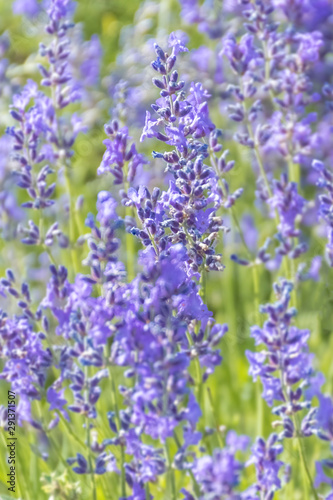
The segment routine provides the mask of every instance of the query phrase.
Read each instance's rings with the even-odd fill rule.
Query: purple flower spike
[[[278,300],[273,304],[267,304],[259,310],[269,316],[262,328],[255,326],[251,328],[251,335],[255,340],[256,346],[263,345],[265,349],[257,352],[245,351],[250,364],[250,373],[254,380],[261,379],[264,388],[263,397],[269,406],[273,406],[276,402],[280,402],[280,406],[274,406],[272,412],[282,418],[280,424],[284,426],[283,436],[292,438],[295,434],[294,424],[289,417],[303,410],[308,410],[311,406],[311,401],[307,399],[307,394],[304,390],[304,386],[311,385],[314,372],[312,366],[312,356],[309,352],[308,341],[310,334],[309,330],[302,330],[291,324],[296,312],[293,308],[288,308],[292,286],[287,280],[273,286]]]
[[[229,441],[224,449],[215,449],[213,456],[204,456],[196,460],[193,469],[193,473],[203,495],[199,498],[203,500],[207,498],[227,498],[231,500],[241,500],[241,494],[237,492],[238,486],[240,482],[240,474],[244,466],[242,463],[235,458],[235,453],[240,449],[245,449],[242,443],[240,448],[238,440],[235,441],[235,436],[233,435],[232,439],[226,439]]]
[[[321,162],[317,160],[313,160],[312,166],[316,171],[319,175],[317,183],[318,187],[324,189],[327,193],[319,195],[319,216],[325,221],[327,229],[327,240],[326,251],[327,259],[331,267],[333,267],[333,173]]]
[[[111,139],[106,139],[104,142],[107,148],[106,152],[104,153],[102,162],[97,171],[98,175],[109,172],[114,176],[114,184],[135,184],[135,179],[137,172],[141,169],[143,165],[148,163],[147,159],[143,155],[138,153],[134,143],[128,144],[130,139],[127,126],[119,129],[118,121],[114,120],[111,124],[105,126],[105,130]]]
[[[283,465],[282,461],[277,459],[277,456],[282,453],[283,449],[276,434],[271,434],[267,441],[261,438],[257,438],[255,445],[252,448],[252,452],[251,457],[247,463],[247,466],[254,464],[256,469],[257,483],[248,490],[244,495],[244,500],[249,500],[260,497],[258,498],[272,499],[275,491],[281,489],[282,485],[279,476],[280,469]]]

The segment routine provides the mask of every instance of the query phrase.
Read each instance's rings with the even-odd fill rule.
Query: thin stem
[[[300,458],[303,468],[303,474],[305,471],[305,475],[315,499],[319,500],[319,498],[316,490],[314,486],[312,478],[309,470],[304,452],[303,446],[301,440],[299,428],[296,417],[297,416],[293,415],[293,421],[296,432],[296,438],[298,450]],[[303,475],[303,482],[304,480],[304,473]]]
[[[294,284],[293,291],[292,289],[291,296],[291,305],[297,309],[298,309],[298,303],[296,286],[295,281],[296,270],[295,269],[295,259],[291,259],[290,264],[291,280]]]
[[[69,170],[69,166],[67,162],[65,162],[64,167],[64,174],[67,194],[69,199],[69,227],[70,247],[70,251],[73,268],[75,274],[77,274],[79,266],[77,260],[77,256],[73,246],[75,242],[75,219],[73,198],[72,195],[71,182]],[[57,103],[57,90],[60,91],[56,83],[51,86],[51,98],[55,111],[59,110],[59,107]],[[57,113],[55,115],[55,125],[56,135],[60,145],[61,143],[61,137],[60,130]],[[51,63],[51,69],[52,73],[56,70],[55,65]],[[58,42],[58,35],[56,32],[55,37],[55,42],[57,46]]]
[[[256,144],[251,125],[246,118],[245,122],[246,121],[248,132],[254,144],[254,149],[257,161],[266,186],[266,188],[269,194],[270,198],[274,195],[273,194],[268,181],[262,160],[260,154],[259,148]],[[287,278],[289,275],[288,256],[284,256],[283,263],[285,275]],[[279,214],[275,207],[274,212],[276,225],[277,229],[280,223],[280,219]],[[246,106],[244,101],[244,112],[246,117]]]
[[[43,210],[41,209],[39,213],[40,216],[39,221],[39,239],[41,243],[43,240],[44,227],[44,223]]]
[[[291,296],[291,305],[295,307],[297,309],[298,304],[296,303],[298,302],[297,297],[297,293],[295,279],[296,274],[295,265],[295,259],[291,259],[290,262],[290,273],[289,277],[290,279],[294,284],[293,291],[292,289]],[[288,167],[289,177],[290,181],[299,183],[300,173],[299,168],[297,168],[297,166],[293,161],[290,155],[288,157]]]
[[[86,420],[86,425],[88,430],[87,435],[87,444],[85,443],[75,434],[67,421],[59,410],[56,410],[56,412],[59,417],[61,421],[64,425],[69,435],[70,436],[85,450],[86,450],[88,446],[88,458],[90,470],[92,475],[93,489],[93,500],[97,500],[95,480],[92,468],[91,456],[90,441],[90,429],[88,417]]]
[[[288,173],[289,181],[294,182],[298,184],[300,183],[300,178],[301,176],[300,171],[299,164],[294,163],[294,162],[290,155],[288,155]]]
[[[78,267],[77,256],[75,250],[73,246],[75,242],[75,230],[74,207],[73,198],[72,196],[71,181],[69,173],[69,166],[65,164],[64,169],[64,174],[67,192],[69,200],[69,225],[70,247],[70,251],[73,268],[76,275],[78,271]]]
[[[133,235],[129,233],[126,230],[125,235],[126,256],[127,268],[127,273],[128,281],[132,281],[134,279],[135,275],[135,266],[134,262],[135,252],[135,244],[134,240]],[[125,216],[131,216],[131,207],[126,207],[125,210]]]
[[[56,266],[56,263],[52,255],[50,248],[45,244],[44,239],[44,216],[42,208],[40,211],[39,226],[39,238],[41,245],[43,249],[47,254],[49,258],[51,263]]]
[[[263,399],[261,393],[262,389],[260,381],[258,377],[256,384],[256,396],[257,418],[257,436],[263,436],[264,409]],[[257,265],[253,265],[252,267],[253,287],[254,303],[256,323],[259,326],[261,326],[261,321],[259,309],[260,308],[259,289],[259,274]]]
[[[259,167],[262,178],[263,177],[266,188],[270,198],[273,196],[273,195],[264,167],[260,154],[259,147],[255,139],[251,124],[248,119],[247,114],[247,110],[245,96],[244,98],[243,105],[243,109],[245,118],[244,121],[249,135],[254,145],[253,149],[254,149],[255,154]],[[240,81],[241,90],[244,96],[244,91],[243,86]],[[277,211],[275,210],[276,219],[278,220],[277,215]]]
[[[61,421],[64,425],[69,435],[84,449],[86,449],[86,444],[74,433],[73,432],[69,424],[62,414],[59,410],[56,410],[56,412],[59,417]]]
[[[74,210],[74,217],[77,230],[78,230],[80,235],[82,235],[84,234],[86,229],[84,225],[80,216],[80,211],[76,206]]]
[[[119,432],[121,428],[120,414],[119,416],[119,409],[117,401],[116,388],[114,380],[112,373],[111,365],[108,363],[109,381],[110,379],[112,401],[116,417],[118,430]],[[122,497],[126,497],[126,485],[125,470],[124,466],[125,460],[124,446],[121,443],[121,493]]]
[[[262,176],[264,180],[266,188],[268,192],[270,199],[273,195],[267,176],[261,157],[258,145],[256,144],[252,129],[250,125],[248,128],[251,139],[254,141],[254,150],[255,154],[260,170]]]
[[[158,255],[159,257],[159,250],[156,244],[154,237],[151,233],[149,229],[147,227],[147,232],[149,236],[151,242],[155,251],[157,257]]]
[[[198,402],[201,408],[202,392],[202,386],[203,386],[201,370],[200,362],[198,358],[198,356],[196,356],[194,361],[196,373],[196,385]],[[194,346],[194,344],[190,333],[188,332],[186,333],[187,337],[190,347]]]
[[[307,483],[306,482],[304,476],[304,472],[309,484],[311,489],[313,493],[316,500],[318,500],[318,495],[315,489],[309,469],[307,464],[306,459],[301,441],[300,431],[297,418],[295,414],[292,415],[292,420],[295,428],[297,445],[300,458],[303,468],[303,484]],[[282,381],[281,379],[283,393],[284,393],[285,400],[290,402],[288,397],[286,395],[284,389],[284,384],[283,375],[282,376]],[[294,300],[297,300],[296,293],[294,293]],[[291,259],[291,265],[294,265],[293,259]],[[288,278],[292,278],[289,273]],[[281,375],[283,372],[281,367]],[[292,291],[295,292],[295,290]],[[281,366],[281,362],[280,365]]]
[[[207,391],[208,397],[210,403],[213,416],[215,424],[217,434],[217,438],[219,443],[220,448],[222,449],[224,446],[222,438],[220,431],[220,427],[218,421],[215,411],[215,406],[213,400],[211,391],[209,387],[207,387]]]
[[[231,207],[231,214],[235,225],[238,231],[243,245],[246,251],[247,255],[251,260],[252,258],[252,256],[250,251],[247,245],[244,237],[243,232],[240,226],[240,224],[238,220],[238,218],[235,212],[234,207]]]
[[[52,254],[50,249],[47,245],[43,244],[43,248],[47,254],[51,263],[55,266],[56,266],[56,262]]]
[[[134,259],[135,255],[135,246],[134,242],[133,235],[129,233],[125,230],[125,239],[126,253],[127,273],[128,281],[132,281],[135,276],[135,263]],[[123,180],[124,178],[124,189],[127,194],[129,187],[129,183],[127,178],[128,176],[128,162],[125,162],[124,165]],[[125,206],[125,218],[133,215],[132,207]]]
[[[199,294],[205,304],[206,302],[206,274],[205,269],[202,269],[201,272],[200,279],[200,283],[201,287],[199,291]]]
[[[47,436],[51,443],[53,449],[55,450],[56,454],[64,467],[69,470],[70,475],[74,478],[74,476],[72,476],[72,469],[68,467],[68,464],[61,454],[60,450],[56,441],[53,437],[50,430],[47,433],[46,431]]]
[[[88,416],[87,414],[85,419],[86,431],[86,435],[88,451],[89,451],[88,458],[89,468],[91,476],[92,482],[93,496],[93,500],[97,500],[96,485],[91,454],[91,450],[90,429],[90,421]],[[87,380],[89,376],[89,367],[85,365],[85,375],[86,383],[87,385]],[[88,403],[88,385],[86,388],[86,399]]]
[[[250,251],[247,245],[242,231],[236,214],[233,205],[230,209],[233,221],[238,231],[243,245],[249,258],[252,259],[252,256]],[[211,151],[210,156],[210,160],[218,179],[218,183],[220,187],[223,197],[226,198],[226,194],[224,188],[222,180],[222,177],[218,169],[214,156]]]
[[[200,488],[194,476],[192,469],[189,469],[189,473],[192,481],[194,491],[196,496],[199,498],[200,494]],[[181,448],[181,444],[178,437],[176,432],[174,430],[173,436],[175,441],[178,448],[179,449]]]
[[[265,40],[263,40],[262,43],[263,50],[264,54],[265,66],[265,78],[266,84],[270,79],[270,63],[271,59],[268,52],[268,46]],[[273,106],[274,110],[278,110],[277,106],[274,100],[274,98],[271,87],[269,85],[269,89],[268,92],[272,106]]]
[[[56,441],[53,437],[52,434],[52,430],[46,428],[45,430],[45,428],[43,429],[49,440],[53,449],[55,450],[56,454],[66,470],[69,470],[69,474],[74,481],[74,474],[72,470],[68,465],[66,461],[63,457]],[[38,412],[42,425],[43,427],[43,414],[40,402],[38,400],[36,403]]]
[[[293,182],[299,183],[300,179],[300,171],[299,164],[294,163],[290,152],[288,152],[287,162],[288,166],[288,172],[289,180]],[[263,39],[262,44],[264,54],[265,64],[265,78],[267,84],[270,78],[270,63],[271,59],[269,53],[267,42]],[[272,105],[275,111],[279,111],[279,110],[275,102],[271,87],[269,86],[268,94]],[[290,135],[288,139],[291,139]],[[289,151],[289,146],[288,149]]]
[[[197,498],[199,498],[200,494],[200,487],[194,476],[192,469],[189,469],[189,473],[192,481],[194,491]]]

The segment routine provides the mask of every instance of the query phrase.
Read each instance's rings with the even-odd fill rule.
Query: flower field
[[[0,2],[0,500],[333,500],[333,0],[95,0],[17,0]]]

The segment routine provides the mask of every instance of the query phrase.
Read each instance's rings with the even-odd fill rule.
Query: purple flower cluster
[[[318,185],[320,189],[325,189],[326,193],[319,196],[319,214],[321,218],[325,221],[327,229],[327,239],[328,239],[326,248],[328,263],[329,261],[330,266],[333,266],[333,218],[332,214],[333,200],[333,176],[329,169],[327,169],[321,161],[315,160],[313,163],[313,167],[319,174]]]
[[[275,423],[283,425],[283,437],[293,437],[297,431],[305,436],[312,434],[308,422],[308,414],[311,410],[311,401],[307,397],[305,387],[311,384],[311,379],[313,375],[312,356],[309,352],[308,346],[309,330],[302,330],[291,324],[296,312],[294,308],[288,308],[292,289],[292,283],[283,280],[280,284],[275,284],[274,289],[277,299],[276,303],[261,306],[261,312],[267,314],[268,318],[263,327],[255,326],[251,328],[251,335],[254,339],[257,346],[263,345],[265,349],[254,352],[248,350],[246,354],[250,363],[250,373],[255,381],[259,377],[263,385],[263,397],[269,406],[276,405],[276,401],[282,403],[278,406],[274,406],[272,412],[283,420]],[[307,409],[307,414],[302,423],[300,431],[295,428],[294,414]]]
[[[307,251],[307,244],[303,242],[295,244],[294,239],[300,237],[300,230],[296,227],[297,221],[300,222],[307,203],[302,196],[297,193],[297,184],[293,182],[288,182],[286,175],[282,175],[280,181],[275,180],[273,184],[273,195],[267,201],[273,212],[276,210],[279,218],[279,223],[277,227],[278,231],[276,238],[280,245],[275,252],[282,257],[288,255],[290,259],[298,258],[301,254]]]
[[[231,500],[239,500],[243,497],[237,491],[240,482],[240,474],[244,466],[240,461],[236,459],[235,454],[239,451],[244,451],[248,445],[248,438],[245,436],[237,436],[233,431],[227,435],[225,448],[221,449],[215,449],[213,457],[205,456],[197,460],[193,469],[194,475],[204,495],[199,497],[203,499],[227,498]]]
[[[282,483],[279,474],[280,470],[284,463],[276,457],[283,452],[283,447],[278,441],[278,436],[275,434],[271,434],[265,443],[264,438],[257,438],[256,442],[252,449],[252,454],[247,464],[248,466],[254,463],[256,470],[257,482],[245,493],[244,500],[253,500],[258,498],[270,499],[274,498],[274,492],[282,488]]]
[[[17,304],[18,314],[10,316],[2,310],[1,314],[1,342],[0,347],[1,357],[6,360],[0,377],[10,383],[12,388],[20,397],[18,411],[20,424],[24,419],[30,423],[38,429],[41,425],[31,416],[31,401],[40,400],[44,393],[48,371],[54,361],[50,348],[44,347],[43,342],[46,338],[43,326],[46,319],[40,307],[35,313],[31,306],[31,297],[28,284],[24,282],[19,286],[12,271],[8,269],[5,278],[1,279],[2,295],[12,298]]]
[[[210,134],[216,128],[210,119],[207,100],[209,96],[201,84],[192,83],[188,97],[184,92],[185,82],[178,79],[178,72],[174,69],[178,53],[188,51],[181,40],[173,32],[169,38],[169,45],[172,49],[171,56],[155,44],[157,58],[152,64],[153,68],[162,78],[153,78],[154,85],[161,90],[160,97],[152,107],[158,118],[152,121],[150,112],[146,113],[146,120],[141,139],[154,138],[175,148],[164,152],[153,152],[153,158],[162,159],[166,164],[166,171],[171,173],[173,177],[169,184],[169,189],[160,196],[157,190],[150,194],[147,188],[141,188],[137,191],[132,190],[128,192],[128,202],[122,201],[126,204],[135,206],[144,230],[133,230],[141,239],[145,245],[153,243],[156,252],[163,250],[171,243],[179,243],[186,244],[188,251],[188,263],[192,271],[204,270],[222,270],[221,255],[216,255],[214,249],[219,231],[224,229],[222,220],[217,216],[217,211],[221,205],[221,196],[218,186],[218,178],[213,168],[205,165],[205,159],[209,157],[209,151],[204,138],[211,140],[213,150],[218,151],[217,140]]]
[[[119,124],[117,120],[115,120],[110,124],[105,126],[105,131],[110,138],[105,140],[104,143],[107,148],[105,153],[104,153],[102,162],[97,171],[98,175],[110,172],[114,177],[114,184],[117,185],[122,184],[126,186],[132,185],[136,176],[137,172],[147,161],[143,155],[138,153],[134,143],[128,145],[130,138],[128,132],[128,128],[125,126],[119,129]]]

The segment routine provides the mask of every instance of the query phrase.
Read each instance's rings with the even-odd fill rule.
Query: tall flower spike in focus
[[[154,221],[154,240],[160,241],[180,242],[187,245],[191,272],[215,270],[222,270],[221,255],[214,253],[219,231],[224,229],[222,220],[216,214],[221,202],[217,190],[217,178],[213,169],[204,162],[209,155],[207,145],[205,140],[215,128],[210,119],[207,100],[209,96],[200,83],[192,83],[189,94],[184,92],[185,82],[178,79],[178,73],[175,69],[178,54],[188,50],[175,32],[169,36],[169,45],[172,50],[170,55],[155,43],[156,60],[152,62],[152,67],[161,77],[153,79],[153,84],[160,89],[160,97],[152,107],[158,118],[152,121],[150,112],[146,112],[146,122],[141,138],[141,142],[147,138],[154,138],[173,147],[172,151],[153,152],[153,156],[165,162],[167,171],[171,173],[173,177],[168,189],[155,204],[157,213],[163,214],[163,220],[157,226]],[[145,226],[144,234],[149,234],[150,218],[143,217],[138,213]],[[136,202],[137,210],[141,207]]]
[[[245,351],[250,364],[250,372],[255,382],[259,376],[263,386],[263,392],[262,396],[272,409],[272,413],[278,416],[280,420],[273,422],[274,427],[283,427],[279,436],[280,440],[284,438],[295,438],[298,442],[300,458],[309,486],[317,499],[318,499],[304,454],[302,442],[300,440],[313,434],[311,423],[316,409],[312,407],[311,396],[305,389],[311,385],[314,373],[313,364],[313,356],[309,352],[308,341],[310,334],[310,330],[301,330],[292,324],[293,319],[297,312],[294,308],[289,308],[293,285],[284,279],[279,284],[275,283],[273,288],[278,300],[273,304],[267,304],[260,307],[260,312],[269,315],[263,327],[255,326],[251,328],[251,335],[255,340],[256,347],[262,345],[265,349],[254,352]]]
[[[308,341],[310,334],[309,330],[301,330],[292,324],[292,319],[298,312],[293,308],[289,308],[290,296],[292,289],[292,283],[284,280],[274,286],[274,290],[278,300],[273,304],[268,304],[260,308],[261,313],[267,314],[268,318],[262,328],[254,325],[251,329],[251,335],[255,340],[257,346],[263,345],[266,349],[254,352],[245,351],[250,363],[250,373],[255,381],[259,377],[263,385],[263,397],[269,406],[274,406],[272,412],[282,418],[281,424],[284,428],[283,432],[286,437],[293,437],[296,431],[294,423],[290,417],[304,410],[311,411],[311,401],[307,399],[304,388],[311,384],[311,378],[314,373],[312,365],[312,356],[309,352]],[[277,402],[281,402],[280,406],[275,406]]]

